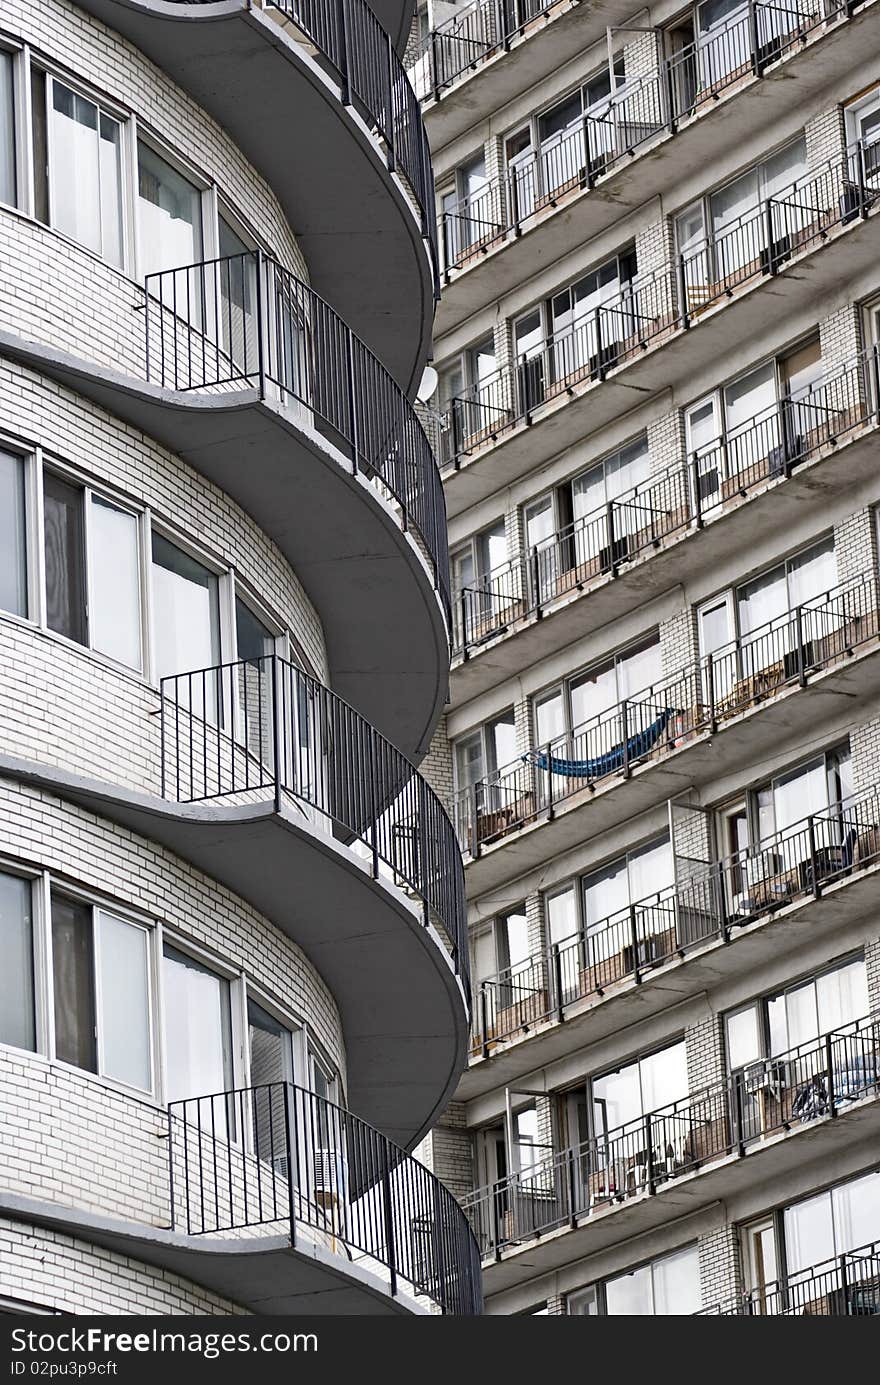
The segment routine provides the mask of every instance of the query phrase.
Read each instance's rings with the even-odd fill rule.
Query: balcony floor
[[[424,927],[420,911],[389,881],[371,879],[368,862],[310,822],[293,800],[284,801],[276,814],[273,802],[231,806],[218,799],[206,804],[177,804],[4,754],[0,759],[0,774],[51,792],[163,846],[247,900],[304,950],[330,988],[340,1012],[347,1055],[347,1105],[354,1113],[408,1150],[427,1132],[450,1099],[465,1062],[469,1018],[463,990],[441,937],[433,927]]]
[[[316,1245],[292,1248],[286,1236],[191,1237],[158,1228],[142,1226],[47,1202],[0,1192],[0,1212],[13,1220],[50,1229],[191,1280],[259,1315],[412,1315],[428,1311],[409,1298],[393,1298],[378,1275]]]

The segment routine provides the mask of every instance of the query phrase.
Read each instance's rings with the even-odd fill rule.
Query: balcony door
[[[165,694],[178,706],[190,711],[193,717],[187,728],[188,734],[197,739],[203,734],[198,723],[217,725],[221,717],[223,697],[222,693],[219,592],[219,578],[191,556],[154,531],[152,538],[151,580],[153,627],[153,671],[156,682],[173,677],[174,681],[166,685]]]
[[[845,108],[847,144],[852,151],[850,157],[850,176],[876,191],[880,185],[880,87],[876,88]]]

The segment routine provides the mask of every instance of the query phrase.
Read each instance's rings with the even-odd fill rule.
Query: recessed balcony
[[[406,753],[418,757],[426,752],[444,704],[448,663],[449,581],[445,510],[442,487],[431,447],[409,401],[377,358],[323,299],[279,264],[258,254],[241,254],[151,275],[130,319],[135,338],[122,358],[133,363],[125,374],[8,331],[0,333],[0,350],[85,396],[166,446],[241,505],[292,564],[322,622],[332,686]]]
[[[679,254],[669,267],[635,275],[610,298],[580,313],[573,323],[522,351],[511,365],[500,368],[450,402],[441,439],[440,463],[449,470],[446,484],[448,513],[458,514],[551,459],[632,407],[634,388],[650,394],[683,386],[711,352],[722,356],[759,333],[766,326],[767,286],[772,285],[774,313],[793,312],[817,295],[854,280],[875,262],[874,225],[879,193],[873,152],[857,144],[841,159],[829,161],[781,193],[741,215],[713,238]]]
[[[654,49],[653,67],[640,62],[638,75],[615,77],[612,90],[564,129],[511,158],[504,172],[481,181],[471,194],[456,201],[444,196],[439,221],[440,257],[445,286],[434,329],[438,337],[533,276],[541,267],[559,262],[585,242],[687,178],[695,166],[716,164],[735,152],[750,111],[766,125],[789,114],[791,81],[796,78],[801,104],[818,101],[836,79],[850,77],[864,57],[871,4],[851,12],[841,2],[832,12],[815,0],[790,10],[757,1],[753,21],[746,7],[726,25],[665,59],[661,33],[645,35],[644,44]]]
[[[190,94],[225,129],[277,194],[307,261],[311,281],[369,345],[405,392],[416,390],[429,352],[436,285],[436,231],[430,156],[418,101],[388,35],[365,0],[345,0],[330,10],[318,0],[280,0],[268,6],[245,0],[212,0],[194,5],[186,0],[83,0],[82,8],[122,34]]]
[[[871,693],[880,634],[876,576],[872,572],[806,602],[679,671],[529,751],[458,793],[454,806],[458,837],[471,858],[468,873],[470,893],[483,893],[583,840],[601,822],[602,831],[675,795],[683,782],[696,786],[720,777],[747,753],[751,760],[785,734],[800,715],[814,727],[834,713],[839,692],[851,706]]]
[[[2,773],[53,792],[170,850],[254,906],[302,949],[330,988],[340,1013],[348,1054],[348,1100],[353,1110],[407,1147],[422,1137],[451,1097],[465,1060],[470,1005],[468,944],[462,862],[454,830],[441,802],[407,759],[337,695],[286,660],[272,654],[164,678],[154,720],[131,722],[120,707],[119,737],[145,736],[145,752],[155,752],[157,792],[148,792],[32,759],[3,754]],[[84,710],[85,724],[106,725],[106,712],[101,707]],[[42,715],[52,725],[51,704]]]
[[[880,1243],[874,1242],[790,1274],[783,1279],[772,1280],[763,1287],[737,1296],[732,1285],[729,1295],[695,1315],[772,1316],[875,1316],[880,1314]]]
[[[873,453],[880,416],[880,355],[875,346],[851,360],[828,368],[820,381],[795,397],[785,396],[705,447],[682,456],[678,463],[638,483],[453,593],[453,691],[463,702],[502,678],[643,605],[648,596],[684,584],[803,514],[804,506],[814,500],[818,468],[827,486],[873,475]]]
[[[482,1313],[480,1256],[468,1222],[455,1198],[423,1165],[348,1110],[288,1081],[199,1096],[171,1103],[157,1133],[164,1141],[164,1151],[150,1133],[143,1157],[157,1180],[149,1195],[162,1209],[157,1226],[119,1220],[53,1201],[0,1194],[0,1207],[11,1216],[61,1231],[196,1282],[258,1314],[385,1314],[434,1313],[473,1316]],[[164,1189],[160,1160],[165,1155]]]
[[[651,984],[674,969],[676,998],[698,994],[747,960],[751,966],[797,939],[806,942],[817,926],[844,928],[870,905],[880,862],[880,790],[873,788],[805,818],[739,852],[705,864],[693,858],[693,846],[678,847],[673,833],[673,855],[681,861],[682,877],[480,983],[475,993],[471,1042],[471,1067],[458,1087],[460,1100],[472,1099],[606,1033],[624,1027],[636,1008],[640,1019],[668,1004],[668,988]],[[821,919],[817,919],[816,902],[821,900]]]
[[[658,1225],[726,1197],[758,1179],[769,1179],[806,1160],[839,1147],[839,1140],[866,1138],[880,1127],[880,1021],[866,1018],[821,1035],[818,1039],[751,1064],[675,1102],[530,1165],[469,1197],[464,1204],[484,1257],[486,1291],[498,1291]]]

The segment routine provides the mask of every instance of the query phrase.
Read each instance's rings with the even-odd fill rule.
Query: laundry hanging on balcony
[[[627,763],[648,753],[661,738],[671,718],[678,714],[675,708],[665,708],[650,725],[600,756],[584,760],[561,759],[543,752],[527,752],[521,756],[521,760],[543,770],[549,769],[551,773],[572,778],[596,779],[620,769]]]

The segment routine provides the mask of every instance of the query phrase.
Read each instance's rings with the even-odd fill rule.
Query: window
[[[58,1059],[140,1090],[152,1089],[151,1003],[147,930],[84,902],[52,892],[52,949],[54,988],[55,1054]]]
[[[443,460],[449,460],[467,445],[505,420],[507,416],[501,381],[497,373],[497,358],[493,334],[489,334],[445,366],[439,374],[438,397],[439,410],[447,422],[443,445],[448,453]]]
[[[0,610],[25,617],[28,612],[27,590],[28,582],[26,537],[25,480],[25,463],[21,457],[0,448]]]
[[[458,600],[455,618],[460,628],[458,634],[462,643],[478,640],[492,633],[510,605],[513,594],[510,577],[505,582],[503,569],[507,558],[507,541],[504,519],[476,536],[451,554],[453,585]]]
[[[194,264],[204,259],[201,202],[201,191],[143,141],[138,141],[138,187],[140,272],[142,276]]]
[[[439,198],[444,232],[443,242],[444,260],[449,265],[454,265],[460,261],[470,247],[493,233],[492,203],[487,174],[485,155],[481,152],[457,170],[451,187],[442,191]]]
[[[32,1051],[36,1048],[34,988],[32,889],[31,881],[5,872],[0,872],[0,1006],[0,1043]]]
[[[621,913],[628,913],[630,906],[645,901],[645,907],[636,911],[636,927],[642,951],[640,962],[644,963],[652,959],[652,939],[656,938],[659,954],[674,950],[675,911],[673,901],[668,898],[674,884],[673,859],[668,837],[631,852],[583,879],[584,916],[588,957],[591,963],[620,950],[623,937],[619,927],[609,928],[609,920],[619,924]],[[662,937],[670,929],[673,933],[672,945]],[[662,901],[669,899],[665,907]]]
[[[597,1135],[604,1136],[686,1097],[688,1093],[687,1067],[684,1040],[640,1058],[591,1081],[593,1128]]]
[[[474,938],[474,963],[473,972],[476,984],[502,976],[511,979],[527,971],[532,960],[525,906],[521,905],[499,916]],[[494,1003],[500,1008],[513,1003],[518,993],[515,987],[497,985]]]
[[[834,1030],[844,1029],[870,1013],[864,957],[860,957],[839,963],[827,970],[732,1012],[725,1017],[728,1071],[734,1071],[767,1057],[777,1057],[804,1045],[810,1044]]]
[[[219,580],[217,576],[154,530],[152,537],[152,587],[154,674],[156,681],[168,676],[218,666],[221,658],[220,643]]]
[[[647,524],[645,512],[637,506],[617,505],[614,517],[614,548],[612,552],[607,520],[608,504],[626,495],[648,479],[651,470],[646,436],[642,436],[524,508],[525,543],[533,557],[542,600],[548,600],[558,592],[561,577],[574,569],[586,576],[604,570],[627,556],[627,536]]]
[[[857,181],[863,181],[875,189],[880,179],[880,86],[875,86],[871,91],[845,107],[846,134],[848,147],[857,146],[852,152],[853,172]]]
[[[865,1245],[880,1242],[880,1173],[872,1172],[790,1206],[783,1211],[784,1243],[787,1273],[793,1275]]]
[[[516,739],[514,713],[511,709],[455,743],[456,788],[460,793],[475,785],[490,782],[512,762],[516,751]]]
[[[13,53],[0,48],[0,202],[16,206],[16,145],[14,63]]]
[[[567,1301],[567,1310],[570,1315],[638,1316],[643,1315],[691,1315],[700,1311],[701,1303],[698,1248],[692,1246],[570,1295]]]
[[[288,1140],[288,1124],[285,1112],[285,1099],[280,1084],[294,1082],[293,1034],[252,999],[247,999],[249,1071],[249,1085],[251,1089],[252,1146],[256,1157],[269,1161],[281,1172],[280,1161],[287,1158]],[[296,1117],[291,1103],[288,1107],[291,1121]]]
[[[117,267],[122,267],[124,258],[122,124],[94,101],[76,92],[57,79],[36,69],[32,70],[34,166],[37,217]]]
[[[645,693],[662,676],[659,637],[655,635],[643,644],[623,651],[535,699],[535,722],[539,746],[551,745],[553,756],[577,759],[597,759],[622,741],[622,723],[616,711],[622,699]],[[628,710],[628,729],[630,736],[655,719],[654,701],[643,706],[637,702]]]
[[[720,595],[698,608],[700,651],[703,656],[712,655],[715,693],[728,692],[738,679],[753,676],[765,668],[781,662],[783,678],[796,673],[799,656],[808,666],[812,655],[809,643],[799,654],[794,619],[795,608],[816,605],[837,587],[837,567],[833,536],[829,536],[740,586],[733,593]],[[823,634],[837,617],[828,609],[822,619]]]
[[[675,221],[677,248],[683,258],[685,281],[693,308],[702,306],[709,292],[719,282],[736,282],[764,265],[767,249],[767,219],[762,210],[774,198],[771,215],[774,255],[780,255],[788,249],[791,236],[814,216],[807,203],[792,198],[793,186],[806,172],[806,146],[803,135],[791,144],[754,166],[679,215]]]
[[[139,517],[91,490],[71,483],[50,472],[44,473],[43,508],[47,624],[50,629],[130,667],[141,668],[142,660]]]
[[[168,1103],[222,1093],[231,1089],[233,1084],[230,990],[228,981],[191,957],[166,944],[163,969],[165,1029],[166,1095]]]

